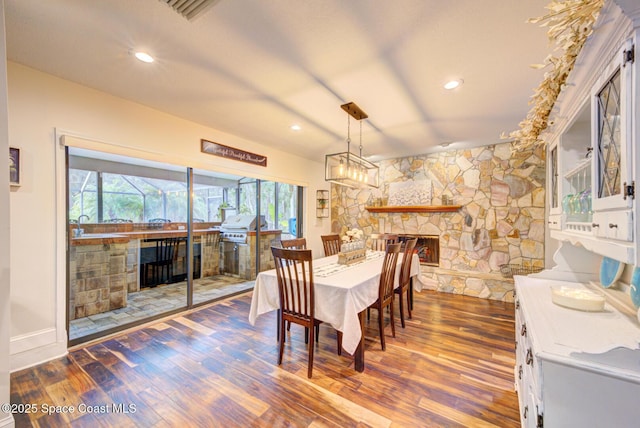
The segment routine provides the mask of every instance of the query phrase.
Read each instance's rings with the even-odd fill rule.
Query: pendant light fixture
[[[368,118],[367,114],[363,111],[354,103],[352,102],[340,106],[348,114],[347,133],[347,151],[333,154],[329,154],[325,156],[325,180],[336,184],[353,188],[364,187],[379,188],[379,167],[363,158],[362,157],[362,120]],[[350,152],[350,120],[352,117],[360,122],[360,135],[359,156]]]

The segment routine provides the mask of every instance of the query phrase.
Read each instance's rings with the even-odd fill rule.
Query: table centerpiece
[[[354,228],[345,232],[345,235],[341,237],[342,242],[340,250],[338,254],[338,264],[352,264],[366,259],[366,253],[365,242],[363,239],[363,231],[358,229]]]

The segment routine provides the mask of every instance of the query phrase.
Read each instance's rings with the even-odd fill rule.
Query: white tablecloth
[[[315,314],[316,318],[328,323],[338,330],[343,332],[343,349],[352,355],[355,351],[362,336],[358,314],[377,300],[379,279],[384,258],[384,251],[369,256],[366,261],[351,265],[346,269],[340,270],[327,276],[314,275],[315,293]],[[279,302],[276,270],[270,270],[259,273],[256,279],[249,316],[249,321],[253,326],[258,316],[267,312],[279,309]],[[336,263],[338,257],[336,255],[313,260],[314,269]],[[415,253],[412,260],[411,277],[417,276],[420,271],[419,257]],[[403,254],[398,256],[398,266],[396,270],[396,285]],[[419,281],[413,281],[416,286]]]

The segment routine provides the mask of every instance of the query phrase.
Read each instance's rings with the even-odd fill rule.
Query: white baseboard
[[[55,328],[41,330],[25,335],[17,336],[10,339],[10,371],[12,372],[36,365],[67,354],[67,342],[57,342],[57,334]]]
[[[12,337],[10,340],[10,355],[21,353],[33,349],[48,345],[56,342],[57,333],[55,328],[49,328],[33,332],[23,335]]]
[[[15,426],[15,421],[12,415],[10,414],[4,414],[4,415],[0,420],[0,428],[14,428]]]

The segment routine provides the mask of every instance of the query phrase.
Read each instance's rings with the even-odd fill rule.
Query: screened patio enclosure
[[[69,216],[71,220],[77,219],[82,215],[88,216],[91,222],[100,223],[120,220],[135,223],[142,223],[155,219],[166,219],[176,222],[188,222],[188,207],[184,202],[189,195],[188,183],[184,180],[185,171],[176,171],[140,166],[126,168],[127,173],[115,172],[123,169],[122,164],[83,157],[69,156]],[[235,205],[235,201],[225,201],[225,194],[237,187],[240,176],[236,179],[206,176],[193,174],[193,221],[206,222],[221,222],[222,207],[229,207]]]

